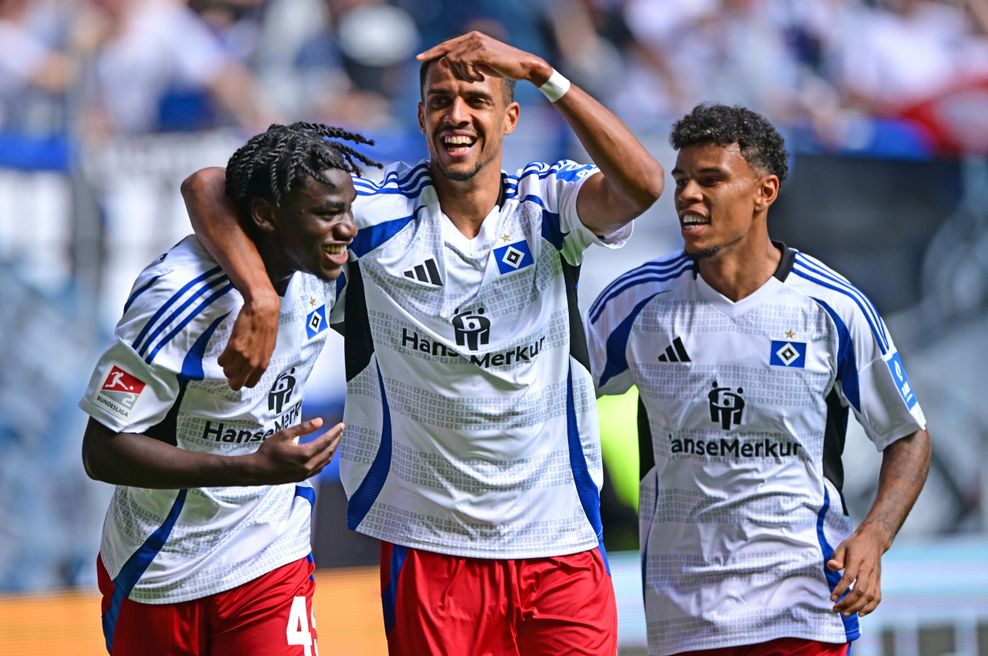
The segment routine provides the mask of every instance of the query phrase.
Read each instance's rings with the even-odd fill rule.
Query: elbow
[[[83,443],[82,456],[82,460],[85,472],[90,479],[97,481],[106,482],[105,474],[100,469],[100,460],[94,449],[87,441]]]
[[[646,179],[643,191],[644,206],[642,212],[651,207],[661,196],[664,190],[665,183],[663,178],[664,172],[661,166],[656,163],[657,171],[648,175]]]
[[[649,209],[660,197],[664,189],[664,182],[660,173],[658,176],[651,176],[641,179],[635,186],[634,193],[628,196],[630,214],[637,217]]]

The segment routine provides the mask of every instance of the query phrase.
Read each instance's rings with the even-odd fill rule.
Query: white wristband
[[[571,82],[554,68],[548,80],[538,88],[550,102],[556,102],[568,92],[571,86]]]

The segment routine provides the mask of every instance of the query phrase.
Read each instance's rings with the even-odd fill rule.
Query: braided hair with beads
[[[374,142],[357,133],[349,132],[341,128],[307,122],[297,122],[290,125],[272,124],[266,132],[255,136],[233,153],[226,168],[226,193],[233,201],[242,219],[249,216],[251,201],[260,196],[277,207],[284,197],[302,185],[308,176],[324,184],[331,184],[321,172],[328,168],[337,168],[358,176],[361,172],[358,163],[380,168],[381,164],[361,154],[345,142],[371,146]]]

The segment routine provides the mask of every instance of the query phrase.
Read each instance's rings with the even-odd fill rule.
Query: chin
[[[712,246],[704,248],[698,248],[687,245],[684,249],[687,255],[697,260],[710,258],[716,256],[721,250],[719,246]]]
[[[335,281],[341,274],[343,270],[339,268],[328,270],[319,268],[312,272],[313,275],[322,280],[327,281]]]
[[[478,165],[471,168],[458,170],[440,166],[441,173],[448,179],[456,181],[466,181],[471,179],[476,175],[480,168]]]

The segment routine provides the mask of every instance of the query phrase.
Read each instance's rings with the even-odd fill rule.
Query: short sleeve
[[[177,399],[180,387],[177,374],[163,367],[150,365],[127,343],[118,336],[100,358],[92,374],[85,392],[79,403],[81,409],[108,428],[116,432],[142,433],[163,420]]]
[[[635,384],[627,359],[628,346],[634,326],[644,309],[656,294],[655,290],[645,285],[629,286],[616,293],[620,279],[604,289],[591,307],[586,318],[587,333],[592,372],[598,396],[623,393]]]
[[[884,322],[867,299],[859,294],[859,303],[845,303],[839,314],[830,308],[831,316],[837,325],[839,343],[838,354],[837,389],[843,402],[850,407],[871,441],[881,450],[893,442],[926,427],[926,419],[906,373],[902,360]]]
[[[531,198],[527,194],[534,194],[543,207],[543,236],[559,250],[567,262],[575,266],[582,261],[583,252],[592,244],[613,248],[623,246],[632,233],[631,223],[607,235],[596,235],[582,223],[577,210],[577,201],[580,190],[587,180],[600,172],[596,165],[586,165],[568,160],[561,160],[551,165],[533,162],[520,171],[521,188],[523,200]]]

